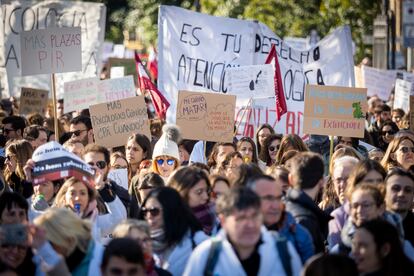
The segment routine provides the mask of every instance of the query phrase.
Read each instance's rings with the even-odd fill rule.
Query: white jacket
[[[183,273],[190,255],[193,250],[193,244],[190,231],[188,231],[183,238],[180,243],[176,245],[168,257],[168,259],[161,263],[160,260],[160,256],[154,254],[156,265],[164,269],[169,271],[172,275],[177,276],[181,276]],[[197,245],[210,238],[202,231],[197,231],[193,236],[193,240],[196,246]]]
[[[264,276],[273,275],[281,276],[286,275],[277,250],[274,236],[262,226],[261,232],[261,236],[263,243],[259,245],[258,251],[260,255],[260,265],[258,275]],[[223,228],[216,237],[221,240],[222,244],[218,259],[214,268],[213,275],[233,275],[242,276],[246,275],[244,270],[232,246],[226,237],[224,230]],[[203,275],[212,242],[212,239],[209,239],[196,248],[191,255],[185,270],[184,275],[188,276],[199,275]],[[290,255],[292,271],[292,275],[299,276],[301,271],[302,266],[300,258],[293,245],[288,241],[288,248]]]
[[[125,207],[119,197],[115,195],[115,199],[111,202],[106,202],[104,203],[107,208],[108,212],[107,214],[98,215],[98,216],[95,222],[96,228],[98,229],[98,233],[95,232],[94,235],[95,239],[105,245],[112,239],[112,232],[116,225],[127,218],[127,212]]]

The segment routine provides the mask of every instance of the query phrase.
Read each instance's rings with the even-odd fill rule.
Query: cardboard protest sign
[[[187,139],[212,141],[223,142],[232,142],[234,134],[234,119],[236,96],[210,93],[201,93],[184,91],[180,91],[178,97],[177,119],[176,123],[181,129],[183,137]]]
[[[95,173],[93,169],[81,159],[79,157],[63,148],[63,146],[53,140],[39,147],[34,151],[32,159],[35,163],[33,171],[33,184],[35,185],[43,183],[47,181],[51,181],[69,177],[74,177],[91,185],[93,185],[93,178]]]
[[[114,181],[119,185],[128,190],[128,173],[127,169],[116,169],[114,170],[110,170],[108,174],[108,178]]]
[[[22,66],[20,38],[22,31],[45,29],[52,27],[81,27],[82,31],[82,66],[80,72],[73,72],[57,75],[57,94],[59,98],[63,98],[63,83],[74,80],[97,76],[100,71],[101,65],[100,54],[104,39],[105,27],[106,8],[104,4],[79,1],[63,1],[51,0],[37,1],[15,0],[6,0],[1,1],[0,40],[0,69],[4,74],[0,73],[1,83],[8,82],[8,89],[3,84],[1,87],[3,97],[12,96],[19,96],[21,91],[21,87],[29,87],[43,89],[50,89],[50,75],[38,75],[21,77]]]
[[[73,28],[50,28],[42,30],[23,31],[21,34],[21,50],[22,72],[22,76],[31,75],[77,71],[81,71],[81,27],[75,27]]]
[[[275,68],[270,64],[265,64],[261,65],[255,65],[235,67],[227,69],[228,79],[228,94],[235,95],[246,98],[257,97],[258,94],[263,97],[264,96],[268,96],[270,97],[275,96],[274,80]]]
[[[134,81],[132,76],[128,76],[122,78],[110,79],[104,80],[99,82],[98,87],[97,99],[97,103],[103,103],[118,100],[136,96]],[[91,106],[94,103],[90,103]]]
[[[89,104],[96,104],[98,100],[98,87],[99,79],[95,77],[93,78],[83,79],[64,83],[64,111],[65,113],[89,108]]]
[[[137,74],[135,61],[134,59],[118,58],[109,58],[108,60],[108,64],[110,71],[110,78],[113,78],[112,71],[113,73],[112,68],[115,67],[123,67],[124,69],[124,74],[125,76],[129,75],[133,76],[134,80],[134,83],[137,83]]]
[[[146,104],[142,95],[134,97],[90,106],[91,119],[96,143],[109,148],[124,145],[131,134],[138,133],[146,135],[149,139],[151,138]]]
[[[276,133],[295,133],[301,135],[303,121],[300,115],[304,109],[304,90],[306,84],[320,84],[342,86],[354,86],[354,64],[350,31],[349,27],[342,27],[335,30],[311,48],[303,51],[292,48],[272,32],[268,27],[263,24],[253,21],[211,16],[171,6],[161,6],[159,12],[158,56],[159,60],[158,87],[171,104],[167,114],[167,122],[174,122],[177,111],[177,91],[183,90],[187,91],[229,93],[229,88],[227,84],[228,75],[227,70],[231,67],[264,64],[271,48],[271,43],[275,44],[280,66],[288,112],[282,116],[280,123],[276,124],[276,113],[268,117],[262,116],[257,124],[264,123],[266,119],[271,124],[276,126]],[[243,108],[243,98],[238,95],[236,113]],[[257,93],[256,97],[265,97],[261,93]],[[244,127],[241,123],[240,128]]]
[[[26,115],[32,113],[36,113],[45,114],[48,102],[48,96],[49,92],[50,91],[46,90],[27,88],[22,88],[22,90],[20,100],[20,105],[19,112],[20,114],[24,114]]]
[[[356,87],[367,88],[367,95],[371,97],[372,96],[376,95],[383,100],[388,100],[390,94],[395,82],[397,75],[397,70],[384,70],[371,67],[367,66],[361,66],[356,72]]]
[[[394,104],[393,109],[399,108],[403,109],[405,113],[409,113],[410,111],[410,95],[412,87],[412,83],[409,82],[401,79],[397,79],[395,83],[395,91]]]
[[[308,134],[330,135],[334,136],[357,137],[364,137],[365,121],[365,115],[367,111],[367,89],[363,88],[355,88],[327,86],[307,85],[305,92],[304,128],[304,132]]]

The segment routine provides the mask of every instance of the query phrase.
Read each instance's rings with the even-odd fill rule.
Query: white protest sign
[[[42,74],[57,73],[76,71],[81,71],[82,64],[81,57],[81,27],[75,27],[73,28],[50,28],[42,30],[23,31],[21,34],[21,50],[22,76]]]
[[[411,90],[410,95],[414,96],[414,74],[406,72],[401,73],[403,74],[403,80],[404,80],[411,83]]]
[[[98,95],[97,97],[98,92],[98,88],[99,78],[89,78],[85,79],[68,82],[64,83],[64,111],[65,113],[73,111],[85,109],[89,108],[89,105],[97,103]]]
[[[135,87],[133,77],[129,75],[129,76],[125,77],[105,80],[99,82],[98,87],[98,91],[97,97],[98,95],[97,103],[103,103],[111,101],[114,101],[122,99],[136,96]]]
[[[119,185],[128,190],[128,173],[127,169],[116,169],[114,170],[110,170],[108,174],[108,178],[114,181]]]
[[[383,100],[388,100],[390,94],[395,82],[397,75],[397,71],[393,70],[384,70],[366,66],[361,66],[359,71],[358,69],[359,75],[355,78],[360,80],[357,83],[356,87],[367,88],[367,95],[370,97],[376,95]]]
[[[271,97],[275,95],[274,86],[274,77],[275,71],[274,67],[270,64],[265,64],[261,65],[255,65],[235,67],[227,69],[228,77],[228,94],[235,95],[241,97],[247,98],[254,97],[258,94],[262,96],[269,96]]]
[[[412,87],[412,83],[401,79],[397,79],[395,83],[395,91],[394,104],[393,109],[399,108],[403,109],[405,113],[409,113],[410,111],[410,94]]]
[[[100,55],[100,50],[103,44],[105,29],[106,8],[104,4],[83,2],[79,1],[59,1],[55,0],[35,1],[11,0],[1,1],[0,40],[0,72],[2,93],[3,97],[12,96],[19,96],[21,87],[29,87],[50,90],[50,75],[41,75],[21,77],[22,63],[20,52],[20,36],[22,31],[45,29],[52,27],[81,27],[82,31],[82,66],[81,71],[56,75],[58,97],[63,97],[63,83],[69,81],[97,76],[100,71],[101,66]],[[8,81],[8,89],[4,84]]]
[[[263,24],[252,21],[210,16],[171,6],[160,6],[158,28],[159,71],[158,87],[171,104],[167,114],[167,121],[171,122],[175,121],[177,98],[177,91],[184,90],[189,91],[227,93],[229,89],[226,81],[228,68],[241,66],[263,64],[271,48],[271,43],[275,44],[279,61],[288,111],[281,119],[275,130],[279,133],[295,133],[301,135],[303,121],[301,115],[304,108],[304,89],[306,84],[321,84],[343,86],[354,86],[354,65],[350,29],[346,27],[338,28],[309,50],[301,51],[292,48],[272,32],[268,27]],[[239,110],[243,107],[243,97],[238,96],[236,114],[240,114]],[[273,114],[268,119],[271,124],[275,124],[277,117]],[[264,97],[259,92],[255,97]],[[261,117],[260,125],[265,118]]]
[[[125,68],[120,66],[116,66],[118,67],[111,67],[110,70],[110,76],[111,80],[113,78],[117,78],[124,77],[125,75]]]

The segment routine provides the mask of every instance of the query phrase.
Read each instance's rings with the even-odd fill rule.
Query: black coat
[[[294,189],[290,189],[286,196],[286,210],[292,214],[296,221],[298,223],[307,228],[311,235],[313,239],[315,249],[315,253],[325,252],[325,241],[327,236],[328,230],[328,223],[331,218],[330,216],[320,209],[317,205],[307,194],[300,190]]]

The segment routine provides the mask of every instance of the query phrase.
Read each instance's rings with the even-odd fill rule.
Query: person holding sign
[[[177,169],[180,163],[179,161],[180,159],[178,146],[177,144],[179,136],[179,132],[178,128],[174,125],[165,125],[163,128],[163,133],[160,138],[155,145],[152,157],[152,167],[154,172],[158,174],[166,181],[175,169]]]

